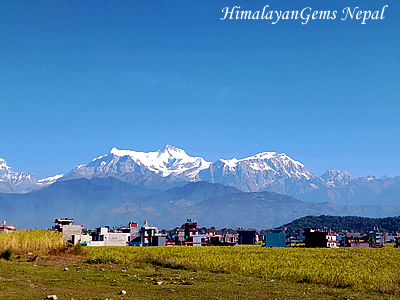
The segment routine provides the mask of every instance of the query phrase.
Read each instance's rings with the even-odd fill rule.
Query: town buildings
[[[395,248],[400,248],[400,235],[398,235],[394,238],[395,244]]]
[[[373,247],[380,248],[381,246],[382,248],[386,241],[386,234],[380,231],[379,228],[375,227],[372,232],[371,230],[369,234],[369,240],[372,248]]]
[[[156,226],[150,226],[146,220],[140,228],[137,222],[129,222],[128,226],[114,226],[111,230],[110,226],[100,227],[93,230],[83,229],[83,225],[75,225],[73,219],[65,218],[57,218],[53,229],[63,233],[65,242],[90,246],[170,246],[174,245],[189,246],[204,246],[208,245],[219,246],[234,246],[243,244],[254,245],[261,241],[264,247],[288,247],[329,248],[348,247],[359,248],[382,247],[388,240],[395,243],[395,247],[400,247],[400,237],[398,233],[390,235],[382,232],[375,228],[367,234],[350,231],[339,234],[326,230],[322,230],[315,228],[306,228],[303,235],[299,232],[290,237],[284,230],[268,230],[261,235],[255,230],[234,230],[225,228],[220,230],[210,229],[203,227],[199,229],[196,222],[188,218],[185,223],[173,230],[160,232]],[[3,220],[0,230],[8,232],[16,229],[12,226],[8,225]]]
[[[285,232],[282,230],[271,230],[270,232],[264,233],[264,240],[263,247],[286,247],[287,240]]]
[[[312,248],[338,248],[337,234],[335,233],[324,231],[314,228],[306,228],[304,232],[305,238],[305,247]]]
[[[253,245],[258,243],[259,239],[256,230],[238,230],[239,237],[238,238],[238,243],[240,244],[244,244]]]
[[[7,232],[15,231],[16,229],[15,227],[11,225],[7,225],[5,220],[3,220],[0,227],[0,232],[4,232],[9,233]]]
[[[64,241],[74,243],[73,236],[76,235],[82,235],[83,225],[74,225],[74,221],[75,220],[66,218],[62,219],[58,217],[55,221],[56,225],[54,226],[54,230],[57,231],[62,232],[64,237]]]
[[[358,232],[346,232],[341,238],[340,246],[342,247],[359,248],[369,248],[370,246],[369,237],[367,234],[363,234]]]

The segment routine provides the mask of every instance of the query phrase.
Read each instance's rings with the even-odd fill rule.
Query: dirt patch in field
[[[77,264],[83,263],[85,259],[82,257],[78,257],[70,256],[72,257],[56,256],[47,256],[45,257],[39,257],[35,262],[35,264],[42,266],[55,266],[60,267],[65,266],[65,267]]]

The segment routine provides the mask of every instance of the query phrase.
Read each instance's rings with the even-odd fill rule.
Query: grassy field
[[[147,265],[116,264],[88,265],[76,259],[65,259],[60,260],[53,258],[39,259],[34,263],[30,263],[11,261],[0,261],[0,299],[43,299],[49,295],[57,295],[58,299],[378,299],[391,298],[391,296],[375,293],[358,292],[351,289],[334,288],[316,284],[291,282],[291,281],[270,280],[234,274],[214,273],[203,271],[193,271],[164,268]],[[123,290],[127,291],[125,295],[119,294]],[[66,266],[68,270],[64,271]]]
[[[62,238],[62,234],[57,232],[46,230],[21,230],[8,233],[2,232],[0,234],[0,253],[8,252],[20,255],[24,255],[28,253],[35,253],[35,255],[41,255],[46,254],[50,250],[58,249],[63,247],[64,243]]]
[[[360,291],[381,293],[395,295],[400,294],[400,249],[389,248],[377,249],[341,249],[269,248],[239,246],[235,247],[199,247],[125,248],[84,248],[88,262],[99,263],[133,263],[146,262],[156,266],[179,269],[208,271],[214,273],[235,274],[268,280],[283,280],[293,282],[311,283],[340,288],[349,288]]]
[[[315,249],[295,248],[291,249],[267,248],[248,246],[224,247],[60,247],[56,238],[54,248],[43,242],[43,249],[30,246],[18,247],[15,243],[11,251],[1,245],[0,274],[0,299],[43,299],[48,295],[56,294],[59,299],[400,299],[400,249],[389,248],[377,249]],[[125,295],[119,293],[123,290],[127,291]]]

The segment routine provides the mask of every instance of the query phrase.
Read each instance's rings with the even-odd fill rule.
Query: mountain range
[[[43,228],[51,227],[55,218],[73,218],[77,224],[82,224],[88,228],[94,228],[106,225],[124,225],[131,221],[141,223],[146,220],[152,225],[160,228],[171,229],[180,226],[188,217],[198,221],[199,226],[222,228],[233,228],[237,227],[262,229],[276,227],[307,215],[356,215],[372,217],[382,217],[400,215],[400,207],[379,205],[369,206],[340,206],[329,203],[310,203],[298,200],[293,197],[268,191],[264,192],[244,192],[232,187],[201,181],[187,183],[183,186],[165,190],[144,188],[124,182],[112,177],[88,179],[84,178],[59,181],[45,188],[27,193],[14,194],[8,193],[0,193],[0,200],[1,206],[0,217],[20,229],[24,228],[28,229],[36,227]]]
[[[400,198],[400,176],[394,177],[379,177],[369,176],[356,178],[344,171],[330,170],[318,177],[312,173],[301,163],[284,154],[273,152],[265,152],[241,159],[220,159],[214,162],[208,162],[203,157],[191,157],[182,149],[167,145],[158,151],[150,152],[142,152],[112,148],[109,154],[96,157],[89,163],[77,166],[67,173],[39,180],[34,175],[22,172],[14,172],[3,159],[0,159],[0,193],[25,193],[46,187],[57,181],[64,181],[82,178],[90,179],[112,177],[124,182],[147,188],[164,190],[181,186],[189,182],[205,181],[234,187],[243,192],[260,192],[269,191],[292,196],[307,202],[331,202],[337,205],[371,205],[375,204],[390,205],[398,205]]]

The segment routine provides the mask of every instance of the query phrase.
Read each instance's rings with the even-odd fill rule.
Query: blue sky
[[[153,151],[170,144],[186,150],[189,155],[202,156],[211,162],[221,158],[241,158],[265,151],[282,152],[303,163],[313,174],[320,175],[328,169],[348,170],[353,176],[370,175],[400,176],[400,60],[400,4],[399,0],[305,1],[284,0],[256,1],[200,0],[172,1],[0,1],[0,154],[14,170],[34,173],[39,178],[67,172],[76,165],[87,163],[94,157],[108,153],[112,147],[141,151]],[[303,26],[300,20],[282,20],[274,25],[268,20],[221,20],[223,8],[236,6],[249,10],[261,10],[267,4],[270,10],[301,10],[307,6],[315,10],[338,10],[337,18],[333,20],[313,20]],[[383,20],[368,20],[364,26],[361,20],[341,20],[344,7],[359,7],[363,10],[380,10],[387,4]]]

